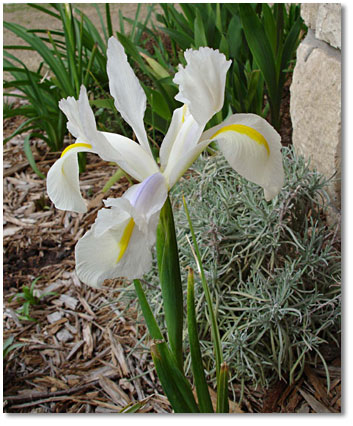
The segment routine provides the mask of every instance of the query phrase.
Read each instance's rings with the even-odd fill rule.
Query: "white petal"
[[[106,207],[115,207],[111,209],[103,208],[98,211],[97,217],[94,228],[95,237],[99,237],[103,234],[110,229],[115,227],[117,223],[119,224],[126,221],[131,218],[132,212],[132,207],[129,201],[121,197],[116,199],[112,198],[107,198],[109,199],[103,201]]]
[[[201,140],[205,140],[209,139],[217,141],[225,157],[233,169],[247,179],[259,185],[264,188],[265,198],[268,201],[278,194],[282,187],[284,182],[284,176],[281,151],[281,140],[280,136],[274,128],[264,119],[254,114],[234,114],[227,119],[223,123],[208,130],[203,134]]]
[[[159,169],[153,157],[146,153],[146,151],[137,143],[126,137],[116,134],[104,132],[100,132],[109,143],[112,150],[109,152],[110,160],[115,162],[130,175],[138,181],[142,181],[152,174],[157,173]]]
[[[175,98],[180,101],[187,104],[192,115],[199,124],[205,126],[209,119],[223,107],[226,75],[232,61],[226,61],[225,56],[218,51],[207,47],[202,47],[197,51],[189,49],[184,54],[187,64],[185,68],[179,65],[179,70],[176,74],[173,80],[179,87],[179,93]]]
[[[66,210],[83,213],[87,211],[86,205],[81,195],[79,185],[79,169],[77,155],[80,152],[94,152],[85,144],[78,143],[69,146],[66,151],[63,152],[64,155],[56,161],[50,169],[47,175],[47,188],[48,196],[54,204],[57,209]]]
[[[129,64],[123,47],[119,41],[112,36],[108,41],[107,58],[107,71],[109,79],[109,84],[110,92],[114,99],[115,106],[125,120],[132,128],[135,133],[138,140],[147,153],[152,155],[143,122],[143,119],[146,107],[146,96],[138,80]]]
[[[77,100],[73,97],[68,97],[67,99],[63,99],[59,101],[59,106],[66,116],[68,120],[67,127],[70,132],[75,138],[80,138],[83,142],[85,139],[87,143],[91,134],[92,130],[96,131],[96,127],[95,118],[93,112],[89,104],[86,88],[82,84],[80,91],[79,100]]]
[[[105,161],[113,161],[112,158],[114,154],[109,143],[103,135],[102,132],[98,132],[96,128],[96,123],[94,114],[89,104],[86,88],[82,84],[80,91],[79,99],[77,100],[71,96],[66,99],[62,99],[59,103],[59,106],[66,116],[68,120],[67,127],[71,134],[81,142],[90,143],[94,151]]]
[[[163,173],[166,176],[168,183],[170,189],[182,175],[190,166],[192,163],[207,145],[208,144],[200,145],[198,143],[204,127],[197,123],[191,114],[188,114],[184,120],[175,137],[173,144],[171,144],[170,151],[167,164]]]
[[[180,179],[198,157],[201,153],[208,145],[211,141],[207,139],[206,141],[200,142],[195,146],[186,152],[182,155],[178,157],[171,157],[168,163],[168,167],[166,169],[163,173],[168,183],[168,187],[172,188],[176,182]]]
[[[163,206],[167,197],[168,193],[167,183],[162,173],[156,173],[148,178],[140,184],[134,185],[134,191],[126,192],[123,197],[128,198],[131,204],[134,208],[133,214],[135,221],[138,225],[142,222],[142,220],[148,223],[152,215],[159,211]]]
[[[149,271],[152,262],[151,247],[145,235],[135,226],[128,247],[121,260],[117,262],[119,254],[119,240],[122,234],[117,231],[110,231],[99,237],[95,237],[93,230],[88,231],[85,235],[78,243],[76,247],[76,268],[77,274],[81,281],[88,285],[95,287],[99,287],[105,279],[124,278],[130,279],[141,278]]]
[[[94,225],[77,244],[75,252],[76,258],[76,272],[81,281],[88,285],[99,288],[105,279],[124,278],[131,279],[142,278],[144,274],[150,270],[152,261],[151,249],[155,241],[155,231],[145,234],[139,230],[138,226],[134,226],[127,248],[120,260],[118,261],[120,251],[119,247],[119,243],[129,222],[129,219],[120,223],[102,235],[97,237],[94,231]]]
[[[174,110],[172,118],[170,125],[161,145],[159,155],[160,157],[161,169],[164,170],[167,164],[171,150],[179,132],[185,119],[185,114],[187,107],[185,104],[184,106]]]
[[[159,213],[167,197],[167,189],[164,177],[160,172],[148,177],[143,183],[132,186],[121,198],[115,199],[110,198],[104,202],[111,209],[101,209],[93,226],[78,243],[76,247],[76,270],[79,277],[84,283],[95,287],[100,286],[104,279],[124,277],[129,279],[140,278],[150,270],[152,258],[151,250],[156,238],[156,230],[159,218]]]

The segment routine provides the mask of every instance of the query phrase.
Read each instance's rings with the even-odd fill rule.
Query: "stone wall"
[[[330,218],[338,222],[341,203],[341,4],[328,4],[318,3],[312,4],[306,3],[301,5],[301,14],[308,28],[307,35],[300,45],[297,51],[297,60],[293,75],[290,109],[293,128],[293,144],[296,150],[310,161],[312,166],[327,177],[335,176],[328,190],[331,208]]]

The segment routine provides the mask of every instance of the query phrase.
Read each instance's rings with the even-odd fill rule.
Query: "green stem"
[[[183,202],[189,225],[194,245],[194,248],[198,267],[201,279],[202,286],[204,291],[208,309],[209,315],[211,322],[211,333],[213,341],[216,361],[217,383],[218,383],[220,371],[220,367],[223,361],[223,356],[222,354],[220,337],[215,313],[213,307],[211,295],[208,286],[204,271],[202,264],[201,256],[192,224],[184,196],[183,198]]]
[[[159,340],[163,340],[163,336],[160,330],[149,305],[143,289],[139,280],[135,278],[134,282],[135,290],[137,294],[139,301],[146,323],[149,333],[153,339]]]
[[[194,272],[190,267],[188,275],[187,296],[187,319],[189,339],[191,358],[192,362],[191,363],[195,386],[197,394],[200,410],[203,413],[214,413],[213,408],[206,380],[203,366],[200,346],[197,327],[197,323],[195,309],[194,284]]]
[[[161,211],[159,224],[157,228],[157,239],[156,243],[157,259],[165,316],[169,344],[181,371],[183,371],[183,354],[182,343],[183,321],[183,294],[181,281],[179,260],[177,243],[172,209],[169,197],[168,197]]]

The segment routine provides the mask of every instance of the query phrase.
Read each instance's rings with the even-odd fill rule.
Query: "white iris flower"
[[[190,49],[185,52],[186,67],[180,66],[173,80],[180,87],[176,99],[185,104],[174,111],[171,123],[160,148],[160,166],[154,160],[143,122],[146,105],[146,96],[128,61],[122,45],[112,36],[108,41],[107,58],[107,68],[110,90],[116,108],[135,133],[138,142],[120,135],[97,130],[94,115],[89,105],[86,89],[82,85],[78,101],[71,97],[60,101],[59,106],[68,118],[67,128],[76,139],[75,143],[67,147],[49,171],[47,178],[48,195],[57,208],[84,213],[87,209],[80,192],[77,153],[82,152],[92,152],[98,154],[103,160],[115,162],[125,171],[140,183],[129,188],[121,199],[109,199],[105,201],[106,208],[100,211],[94,224],[76,246],[76,270],[80,279],[87,284],[97,287],[107,278],[126,277],[130,279],[140,278],[151,268],[151,248],[155,241],[159,213],[167,197],[168,192],[211,141],[216,141],[232,168],[249,180],[263,187],[266,201],[277,195],[283,185],[284,178],[282,162],[280,137],[273,127],[260,117],[253,114],[233,114],[222,123],[204,132],[205,124],[223,107],[226,75],[231,63],[219,51],[204,47],[194,51]]]

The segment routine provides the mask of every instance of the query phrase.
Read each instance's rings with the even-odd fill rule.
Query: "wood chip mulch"
[[[56,210],[47,198],[45,182],[34,173],[29,165],[22,148],[22,139],[18,136],[4,146],[4,166],[3,234],[4,254],[3,258],[4,276],[3,304],[4,312],[3,339],[13,336],[13,344],[21,344],[11,350],[4,361],[4,412],[13,413],[79,413],[115,413],[140,401],[139,412],[170,413],[171,408],[161,388],[149,354],[148,342],[140,342],[145,332],[142,318],[138,316],[135,301],[125,305],[116,299],[121,291],[121,283],[116,281],[107,282],[102,290],[96,290],[81,284],[74,272],[74,246],[95,220],[97,212],[103,205],[102,198],[120,196],[129,184],[126,180],[119,181],[106,194],[102,194],[103,186],[116,170],[114,166],[100,161],[98,157],[88,156],[87,170],[81,176],[81,187],[85,199],[88,199],[88,212],[84,215]],[[291,386],[282,381],[269,389],[255,389],[245,386],[241,407],[242,412],[280,412],[315,413],[340,412],[341,393],[340,364],[339,357],[329,362],[330,388],[327,392],[325,370],[307,367],[300,381]],[[36,284],[36,294],[40,299],[39,304],[30,307],[29,315],[34,321],[22,319],[18,311],[24,303],[16,296],[37,277],[41,277]],[[33,146],[34,156],[40,169],[44,175],[60,154],[49,152],[43,143],[37,141]],[[240,399],[240,386],[234,385],[234,394]],[[11,123],[5,123],[5,132],[11,133]]]
[[[81,187],[88,202],[88,212],[84,215],[56,210],[47,198],[45,182],[33,172],[22,150],[21,137],[8,142],[4,148],[4,216],[3,240],[4,246],[4,330],[3,334],[4,340],[11,336],[21,345],[10,352],[4,363],[4,411],[9,412],[118,412],[127,406],[141,402],[140,412],[170,412],[170,406],[162,391],[154,371],[148,349],[136,344],[146,332],[141,319],[137,317],[135,306],[123,306],[116,300],[122,285],[118,282],[111,282],[101,290],[96,290],[81,284],[74,272],[74,246],[95,220],[97,212],[103,205],[102,187],[117,169],[93,156],[89,156],[86,172],[81,175]],[[18,312],[24,301],[15,296],[22,291],[22,285],[29,286],[36,277],[41,277],[36,284],[36,296],[41,296],[39,304],[31,307],[29,314],[35,321],[23,320]],[[45,174],[59,154],[48,152],[45,145],[37,142],[33,150],[39,169]],[[122,179],[104,197],[118,197],[126,190],[128,182]]]

